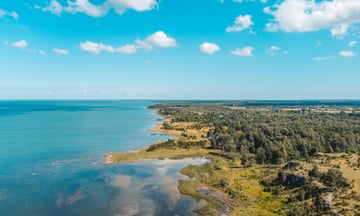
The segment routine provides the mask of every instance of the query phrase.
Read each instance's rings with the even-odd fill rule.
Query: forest
[[[290,160],[299,159],[304,159],[309,162],[313,156],[320,152],[327,153],[337,153],[341,152],[350,153],[357,153],[360,149],[360,112],[356,112],[356,108],[340,109],[341,108],[324,109],[326,108],[296,107],[268,106],[262,107],[242,107],[220,103],[210,104],[195,103],[183,104],[168,103],[164,104],[151,106],[152,109],[158,109],[160,114],[166,116],[172,116],[171,122],[198,122],[194,127],[200,128],[206,126],[210,128],[206,137],[212,149],[220,149],[226,152],[237,152],[254,159],[260,164],[267,163],[276,164],[280,164]],[[165,121],[164,128],[168,127]]]

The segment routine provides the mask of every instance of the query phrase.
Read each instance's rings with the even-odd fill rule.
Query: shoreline
[[[152,110],[151,114],[162,118],[158,118],[154,119],[154,122],[158,122],[154,127],[146,129],[146,131],[151,132],[160,132],[166,136],[173,137],[174,139],[178,139],[177,138],[176,136],[171,134],[167,131],[161,128],[162,124],[167,121],[169,121],[170,116],[168,119],[164,116],[162,116],[159,112],[158,113],[159,109],[153,109],[146,107],[146,110]],[[113,160],[113,154],[118,153],[120,153],[118,152],[109,152],[104,155],[102,161],[101,159],[100,164],[115,164],[120,163],[122,162],[117,162]],[[146,149],[153,145],[163,141],[164,140],[159,140],[152,144],[148,144],[142,147],[138,148],[135,149],[129,152],[120,152],[121,153],[137,153],[142,150]],[[137,162],[135,161],[130,161],[133,162]]]
[[[112,153],[107,153],[103,158],[101,162],[99,163],[104,164],[112,164],[113,162],[112,156],[113,158]]]
[[[256,129],[260,125],[266,125],[271,128],[289,126],[286,120],[291,116],[301,123],[315,115],[321,117],[327,125],[341,124],[336,117],[340,116],[353,123],[358,123],[356,117],[332,113],[324,117],[316,112],[306,114],[287,110],[278,110],[271,112],[260,107],[238,111],[221,105],[183,106],[179,105],[159,104],[151,108],[158,108],[157,114],[163,117],[163,122],[148,130],[164,133],[175,138],[174,140],[160,141],[154,144],[143,147],[133,152],[115,152],[105,155],[104,162],[113,164],[120,163],[129,163],[149,159],[180,159],[190,157],[204,157],[212,161],[209,163],[195,166],[189,165],[181,169],[180,173],[190,178],[179,181],[178,189],[181,194],[186,195],[198,201],[204,200],[208,205],[193,211],[201,215],[287,215],[299,209],[318,212],[329,211],[334,213],[349,212],[356,206],[359,199],[360,177],[360,156],[353,152],[343,153],[338,151],[322,152],[312,155],[310,163],[304,155],[299,155],[297,160],[293,161],[277,160],[286,157],[289,150],[282,150],[284,154],[275,154],[275,151],[271,151],[270,159],[265,162],[261,151],[251,152],[250,146],[255,142],[248,139],[246,135],[251,135],[247,127],[243,128],[234,124],[234,120],[242,122],[253,122],[254,112],[263,118],[257,119],[251,127]],[[331,204],[330,210],[318,209],[313,208],[315,200],[323,200]],[[247,142],[241,144],[244,150],[235,149],[235,137],[240,137]],[[257,132],[268,140],[273,139],[273,134],[261,131]],[[272,120],[273,116],[277,117],[280,125],[272,125],[265,120]],[[323,136],[320,125],[313,125],[313,129],[319,131],[319,136]],[[305,179],[304,182],[297,181],[284,184],[287,179]],[[262,145],[259,149],[274,145],[271,141]],[[282,135],[293,139],[296,133]],[[218,199],[216,194],[224,194],[225,199]],[[334,181],[329,183],[329,179],[333,175],[337,176]],[[219,135],[225,138],[231,138],[225,143],[226,139],[218,140]],[[292,163],[297,164],[295,168],[288,168]],[[313,172],[317,167],[316,175],[308,177]],[[279,178],[279,174],[285,175],[286,179]],[[343,189],[337,189],[337,185],[342,185]],[[289,143],[282,143],[283,148]],[[294,130],[290,124],[290,130]],[[317,194],[310,192],[315,190]]]
[[[179,160],[187,158],[193,158],[198,157],[211,159],[213,156],[209,153],[213,152],[217,152],[217,150],[211,150],[200,148],[179,149],[173,148],[168,149],[162,146],[162,144],[170,141],[160,140],[155,143],[134,150],[130,152],[111,152],[106,154],[102,159],[101,164],[107,165],[111,164],[132,163],[139,161],[150,160],[155,159],[162,160],[166,158],[172,160]],[[206,202],[204,207],[195,210],[192,212],[202,215],[219,215],[226,216],[230,211],[231,202],[229,197],[225,193],[218,189],[217,189],[210,185],[203,182],[194,181],[194,180],[190,173],[184,173],[185,169],[192,166],[200,167],[203,165],[188,165],[179,170],[179,174],[189,177],[189,180],[180,180],[178,187],[179,193],[183,195],[188,196],[198,201],[202,200]],[[174,138],[174,142],[178,142],[181,136],[180,131],[165,129],[163,127],[164,122],[170,122],[172,117],[161,115],[158,108],[153,114],[161,116],[162,120],[152,128],[148,129],[149,132],[160,132],[170,137]],[[155,150],[149,150],[155,146]]]

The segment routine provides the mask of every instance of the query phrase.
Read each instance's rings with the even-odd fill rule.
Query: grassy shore
[[[208,164],[200,166],[190,166],[186,167],[180,171],[183,175],[189,176],[191,180],[180,180],[178,188],[180,193],[194,198],[198,201],[204,200],[207,204],[202,208],[194,211],[201,215],[218,215],[222,213],[229,215],[237,215],[241,214],[254,215],[275,215],[282,211],[281,200],[271,196],[271,193],[263,192],[263,189],[258,180],[265,176],[262,167],[254,167],[246,169],[240,167],[240,161],[235,162],[222,157],[220,150],[212,150],[206,147],[210,146],[195,147],[193,146],[185,148],[174,145],[166,141],[159,141],[158,143],[130,152],[115,152],[107,154],[104,158],[103,164],[126,163],[136,162],[140,160],[161,159],[167,158],[172,159],[180,159],[190,157],[205,157],[213,161]],[[159,124],[151,131],[156,131],[161,132],[176,138],[177,141],[186,141],[193,143],[204,140],[208,128],[202,128],[197,130],[192,127],[195,123],[191,122],[175,123],[170,123],[167,119],[168,128],[164,128],[163,124]]]
[[[190,180],[180,180],[178,188],[181,194],[190,196],[199,201],[207,201],[205,206],[194,211],[201,215],[217,215],[221,214],[232,215],[305,215],[301,210],[303,206],[310,205],[311,200],[297,201],[289,201],[298,195],[300,189],[288,187],[276,183],[279,171],[284,170],[286,163],[275,165],[261,165],[254,163],[242,163],[240,153],[225,153],[220,150],[211,149],[206,133],[211,128],[205,125],[199,126],[198,122],[171,122],[169,115],[163,124],[157,125],[154,130],[164,133],[176,138],[175,140],[162,141],[132,152],[114,152],[105,156],[103,163],[126,163],[151,159],[180,159],[188,157],[206,157],[212,162],[199,166],[188,166],[179,171],[184,175],[188,176]],[[350,189],[335,190],[325,194],[331,198],[333,212],[345,215],[354,215],[359,207],[360,169],[356,167],[358,156],[349,154],[320,154],[310,162],[300,161],[296,171],[287,171],[291,174],[301,176],[306,175],[317,164],[320,172],[325,173],[332,168],[337,167],[344,171],[344,176],[351,185]],[[313,181],[313,188],[322,188],[321,182]],[[268,185],[263,183],[268,181]]]
[[[113,152],[106,155],[101,163],[105,164],[128,163],[144,160],[159,159],[164,159],[166,158],[175,160],[192,157],[205,157],[211,159],[215,158],[212,154],[221,152],[217,150],[210,150],[206,148],[200,147],[179,148],[179,147],[170,145],[165,141],[160,141],[156,143],[136,150],[132,152]],[[190,196],[198,201],[206,201],[206,204],[200,209],[195,210],[195,212],[201,215],[218,215],[222,212],[227,212],[227,206],[230,206],[228,202],[230,201],[226,194],[215,188],[207,185],[207,184],[199,181],[191,180],[180,180],[178,188],[180,193],[184,195]],[[182,136],[186,133],[188,137],[192,137],[192,142],[202,140],[206,140],[202,137],[206,130],[207,129],[200,130],[188,129],[195,123],[187,122],[185,123],[175,123],[171,124],[171,129],[164,129],[163,124],[159,124],[154,128],[149,130],[156,132],[160,132],[173,137],[177,140],[189,140]],[[181,170],[181,173],[190,177],[194,176],[192,175],[189,169],[190,166]],[[200,189],[204,190],[206,188],[207,193],[199,193]],[[170,123],[169,118],[165,118],[165,122]]]

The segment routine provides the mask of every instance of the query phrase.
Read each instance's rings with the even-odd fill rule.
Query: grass
[[[266,177],[264,170],[265,168],[261,166],[257,166],[245,168],[237,168],[234,163],[222,158],[211,156],[213,162],[209,164],[205,164],[201,166],[188,166],[181,170],[181,173],[188,176],[193,179],[206,185],[213,189],[213,190],[222,192],[227,195],[222,201],[228,205],[231,210],[230,215],[285,215],[285,199],[277,196],[275,196],[268,192],[264,192],[264,187],[258,182],[262,179]],[[224,186],[223,182],[229,183]],[[193,193],[192,196],[196,197],[197,195]]]
[[[135,162],[140,160],[159,159],[169,158],[170,159],[181,159],[189,157],[206,157],[208,154],[208,150],[199,148],[183,149],[156,149],[158,150],[147,152],[147,148],[144,148],[140,149],[135,152],[115,152],[111,153],[112,157],[112,163],[116,163]]]
[[[219,210],[223,208],[223,204],[220,201],[213,197],[208,195],[197,192],[197,188],[200,188],[201,183],[197,182],[198,181],[186,180],[180,180],[179,183],[178,189],[181,194],[189,196],[193,198],[198,202],[202,201],[200,200],[205,200],[206,202],[205,206],[199,209],[195,210],[195,212],[201,215],[218,215],[219,211]]]
[[[350,189],[338,190],[335,192],[335,196],[334,203],[335,211],[344,215],[351,215],[360,214],[360,209],[356,206],[360,204],[360,168],[357,167],[358,163],[358,155],[354,154],[337,153],[335,154],[321,154],[320,157],[314,160],[313,163],[317,164],[321,172],[325,172],[332,167],[339,167],[345,179],[347,179],[351,186]]]

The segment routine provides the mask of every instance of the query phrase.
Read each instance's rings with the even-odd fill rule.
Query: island
[[[198,166],[190,165],[179,171],[184,175],[189,176],[189,180],[180,180],[178,188],[181,193],[192,197],[199,201],[204,200],[208,204],[194,211],[200,215],[335,215],[360,215],[360,107],[358,102],[338,101],[241,101],[203,102],[166,102],[148,107],[157,111],[164,119],[153,131],[165,133],[174,138],[145,147],[132,152],[115,152],[107,154],[102,163],[121,163],[152,159],[180,159],[188,157],[206,157],[211,162]]]

